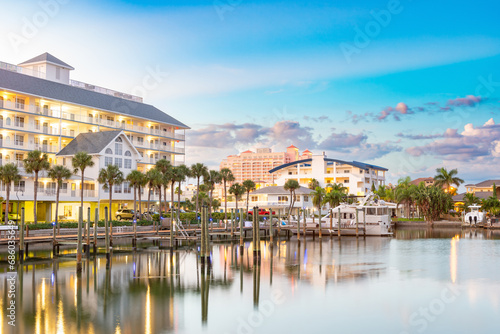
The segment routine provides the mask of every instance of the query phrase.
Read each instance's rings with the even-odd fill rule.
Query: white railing
[[[70,85],[76,87],[108,95],[120,98],[137,102],[142,103],[143,99],[140,97],[129,94],[124,93],[98,86],[74,80],[70,80]]]
[[[0,62],[0,69],[8,70],[9,71],[27,75],[45,79],[46,77],[45,73],[44,72],[36,71],[18,66],[11,64],[3,62]]]

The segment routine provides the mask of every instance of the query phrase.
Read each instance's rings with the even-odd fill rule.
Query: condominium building
[[[290,179],[297,180],[301,186],[307,187],[312,179],[316,179],[321,187],[325,187],[329,183],[342,183],[347,189],[349,194],[363,196],[370,191],[373,183],[377,187],[380,185],[385,185],[385,174],[388,169],[370,164],[354,161],[350,162],[346,161],[328,158],[324,153],[316,155],[313,155],[309,158],[295,161],[281,165],[270,170],[269,173],[275,176],[275,181],[278,186],[282,186]]]
[[[455,204],[456,209],[460,204],[464,204],[464,198],[467,193],[471,193],[475,196],[481,200],[485,199],[493,195],[493,185],[495,185],[497,198],[500,198],[500,179],[491,179],[480,182],[476,184],[469,184],[465,185],[466,191],[465,193],[458,194],[452,197]]]
[[[275,175],[269,173],[269,170],[290,162],[296,161],[300,159],[306,159],[311,157],[312,153],[308,150],[307,150],[300,154],[298,148],[292,145],[287,148],[285,152],[273,152],[271,148],[260,148],[256,150],[256,152],[249,150],[243,152],[238,155],[230,155],[220,163],[220,169],[225,168],[229,168],[235,177],[235,182],[242,182],[249,179],[255,182],[258,188],[265,186],[272,185],[275,183]]]
[[[48,154],[50,165],[61,164],[71,167],[71,158],[82,146],[71,144],[78,136],[87,141],[99,168],[108,163],[119,164],[125,175],[135,168],[144,172],[150,168],[160,159],[164,158],[176,165],[185,162],[185,130],[190,128],[154,106],[143,103],[142,98],[70,79],[72,66],[47,53],[16,65],[0,62],[0,164],[14,162],[20,169],[23,180],[14,186],[11,197],[14,202],[9,211],[17,211],[17,204],[26,208],[26,220],[33,220],[33,177],[23,170],[23,161],[29,151],[39,150]],[[39,179],[37,216],[39,220],[54,220],[55,183],[47,177],[47,172],[42,172]],[[76,207],[80,194],[80,176],[76,175],[62,186],[61,207],[67,207],[68,219],[75,217]],[[85,207],[96,207],[107,198],[100,192],[95,171],[85,172]],[[112,212],[120,206],[132,204],[134,198],[125,182],[112,190],[118,200]],[[5,186],[0,188],[0,196],[5,197]],[[72,147],[71,154],[64,147]],[[98,135],[109,132],[105,137]]]

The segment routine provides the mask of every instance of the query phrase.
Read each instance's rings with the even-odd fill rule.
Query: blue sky
[[[145,100],[191,126],[187,139],[187,163],[202,161],[215,168],[225,155],[267,145],[278,151],[291,144],[316,152],[325,151],[331,157],[371,162],[390,168],[389,181],[394,182],[401,176],[434,176],[436,167],[458,168],[461,176],[469,182],[500,177],[497,166],[500,161],[499,93],[500,89],[500,25],[497,15],[500,5],[493,1],[336,1],[252,1],[234,0],[200,1],[104,1],[46,0],[41,2],[19,1],[2,4],[6,15],[0,24],[2,44],[0,59],[5,62],[18,63],[46,51],[75,66],[72,78],[127,92],[143,91]],[[144,79],[151,72],[159,73],[157,82],[144,91]],[[26,24],[35,24],[35,30],[26,36]]]

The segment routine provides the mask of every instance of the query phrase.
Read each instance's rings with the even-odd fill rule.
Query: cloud
[[[398,137],[406,139],[415,140],[423,140],[432,139],[443,138],[448,137],[448,138],[457,136],[457,130],[455,129],[447,129],[444,133],[440,134],[432,134],[428,135],[424,134],[419,134],[415,135],[409,134],[405,134],[401,132],[395,135]]]
[[[481,97],[472,95],[469,95],[464,98],[458,98],[449,100],[447,104],[448,106],[465,107],[474,107],[475,105],[485,101],[486,99]]]
[[[444,133],[444,138],[436,140],[431,143],[421,146],[417,146],[409,147],[406,152],[414,156],[430,155],[443,158],[448,160],[472,162],[475,158],[483,157],[500,156],[499,146],[500,140],[500,124],[495,124],[494,120],[491,119],[481,126],[475,127],[470,123],[465,125],[464,129],[459,135],[456,129],[449,129]]]
[[[316,117],[304,116],[303,119],[307,121],[312,121],[318,123],[328,122],[332,122],[332,120],[326,115],[321,115],[323,116]]]

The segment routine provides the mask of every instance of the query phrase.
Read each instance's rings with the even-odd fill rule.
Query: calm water
[[[212,269],[202,271],[195,250],[180,250],[174,253],[145,244],[135,253],[124,248],[115,250],[111,270],[106,270],[104,257],[86,261],[81,279],[76,279],[74,258],[69,254],[53,261],[45,250],[29,254],[39,259],[30,260],[18,274],[16,297],[16,328],[7,325],[6,310],[8,300],[5,261],[0,268],[0,333],[248,333],[500,333],[500,232],[482,231],[472,232],[448,229],[435,230],[398,230],[394,238],[345,238],[341,240],[326,238],[322,243],[309,239],[299,245],[296,241],[280,241],[271,249],[268,243],[262,242],[262,258],[260,266],[253,263],[251,243],[246,243],[242,257],[237,246],[229,244],[214,244],[212,248]]]

